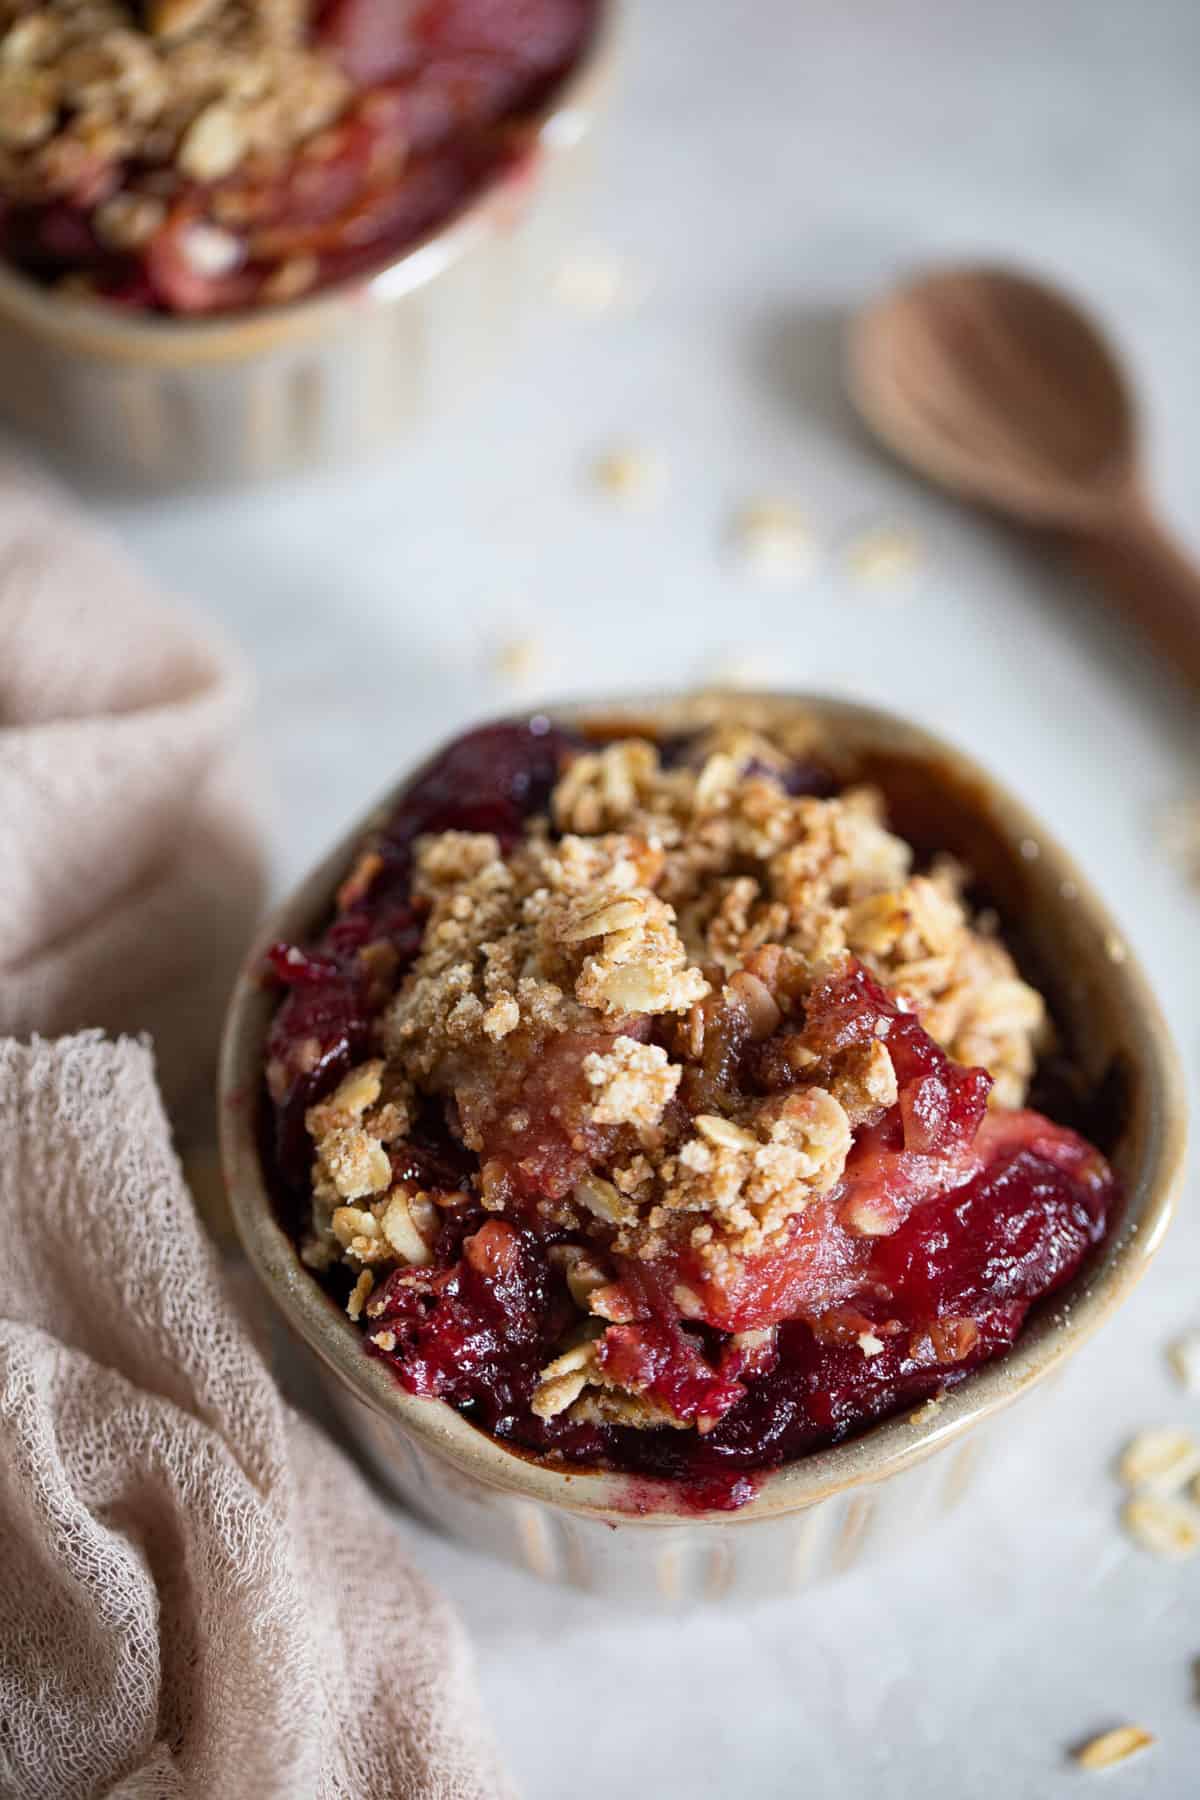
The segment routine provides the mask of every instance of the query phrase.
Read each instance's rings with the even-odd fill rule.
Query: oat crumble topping
[[[613,1257],[649,1264],[684,1245],[703,1282],[729,1281],[840,1182],[856,1129],[896,1105],[897,1080],[882,1018],[872,1041],[832,1050],[797,1020],[817,983],[854,957],[898,996],[956,1061],[988,1068],[999,1108],[1021,1104],[1046,1027],[1045,1008],[987,922],[972,918],[964,898],[965,872],[947,858],[916,874],[910,847],[886,828],[880,794],[863,787],[826,799],[789,794],[781,781],[789,747],[750,729],[714,727],[689,763],[672,765],[649,739],[632,738],[576,753],[554,787],[547,816],[534,816],[507,850],[491,832],[440,831],[415,843],[413,889],[425,914],[419,951],[384,1013],[380,1054],[360,1064],[305,1119],[314,1150],[312,1224],[303,1255],[317,1269],[339,1259],[358,1274],[349,1311],[369,1317],[380,1271],[429,1265],[446,1196],[433,1197],[391,1164],[422,1102],[448,1103],[463,1143],[479,1156],[482,1206],[503,1216],[520,1181],[531,1083],[553,1081],[563,1179],[537,1202],[546,1223],[591,1240],[552,1248],[577,1310],[574,1334],[540,1372],[534,1415],[645,1426],[686,1424],[607,1366],[605,1329],[630,1317]],[[788,1091],[729,1098],[712,1061],[729,1031],[783,1059]],[[936,1351],[950,1363],[973,1347],[974,1321],[947,1320]],[[864,1202],[846,1228],[866,1237],[895,1228]],[[845,1338],[867,1359],[881,1355],[885,1343],[861,1320]],[[671,1295],[681,1317],[703,1317],[704,1298],[680,1282]],[[770,1331],[736,1339],[739,1356],[765,1355]]]
[[[607,1054],[589,1053],[583,1060],[583,1073],[590,1086],[596,1090],[590,1109],[591,1117],[596,1123],[652,1127],[658,1124],[666,1106],[676,1093],[682,1073],[681,1065],[670,1063],[666,1050],[659,1046],[642,1044],[630,1037],[618,1036]]]
[[[118,194],[98,205],[94,223],[101,236],[121,250],[139,246],[159,228],[168,199],[182,181],[220,181],[249,156],[280,158],[334,120],[349,96],[350,85],[328,54],[305,47],[311,12],[306,0],[153,0],[147,9],[109,0],[49,0],[34,9],[18,0],[2,0],[0,15],[0,186],[15,199],[38,201],[77,195],[90,167],[99,173],[116,163],[139,163],[161,171],[153,190]]]

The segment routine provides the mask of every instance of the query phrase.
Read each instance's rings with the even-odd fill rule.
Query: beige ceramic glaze
[[[114,486],[154,487],[228,484],[356,458],[429,422],[469,395],[513,341],[527,306],[541,292],[574,210],[584,145],[608,89],[618,0],[607,0],[598,34],[535,128],[533,153],[514,175],[494,181],[440,230],[381,270],[291,304],[211,320],[140,315],[51,293],[0,263],[0,413],[57,453]]]
[[[981,1452],[1020,1421],[998,1418],[1009,1403],[1044,1381],[1122,1302],[1153,1258],[1169,1222],[1185,1139],[1185,1103],[1176,1057],[1155,1000],[1113,921],[1078,871],[1029,813],[966,757],[894,715],[835,700],[801,696],[730,695],[687,700],[640,700],[553,709],[568,723],[614,721],[672,730],[712,717],[810,719],[815,741],[847,778],[863,776],[884,786],[897,830],[961,855],[976,871],[1009,924],[1018,927],[1031,967],[1091,1080],[1119,1069],[1125,1120],[1111,1156],[1128,1192],[1120,1224],[1079,1279],[1034,1317],[1009,1357],[973,1375],[934,1407],[884,1423],[857,1439],[766,1475],[753,1499],[736,1513],[681,1514],[669,1483],[651,1484],[600,1471],[567,1473],[513,1454],[474,1429],[444,1404],[407,1395],[382,1363],[364,1354],[360,1332],[325,1296],[276,1222],[265,1192],[256,1136],[265,1032],[279,997],[259,982],[262,949],[269,941],[306,939],[321,927],[359,838],[395,795],[395,788],[273,915],[248,960],[227,1016],[221,1083],[222,1147],[233,1211],[245,1249],[276,1304],[325,1365],[338,1411],[374,1463],[413,1506],[456,1535],[548,1576],[639,1604],[675,1604],[716,1595],[754,1596],[802,1586],[896,1542],[958,1499]]]

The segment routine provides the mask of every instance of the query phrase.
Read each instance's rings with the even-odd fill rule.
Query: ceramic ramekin
[[[510,174],[495,180],[430,237],[375,273],[324,290],[310,299],[211,320],[139,315],[52,293],[0,263],[0,413],[61,458],[112,487],[137,489],[231,484],[354,459],[422,427],[471,393],[514,339],[523,313],[544,286],[573,214],[582,174],[582,149],[609,89],[620,0],[605,0],[597,30],[581,59],[534,126],[531,154]]]
[[[1185,1100],[1176,1055],[1154,997],[1112,919],[1075,866],[1022,805],[964,755],[895,715],[836,700],[803,696],[736,695],[687,700],[639,700],[552,709],[556,717],[677,730],[718,715],[768,722],[802,715],[839,771],[883,785],[896,827],[916,842],[951,850],[970,864],[1016,936],[1088,1078],[1114,1092],[1112,1159],[1126,1186],[1126,1207],[1114,1231],[1073,1285],[1034,1313],[1010,1356],[974,1374],[935,1406],[880,1424],[859,1438],[769,1473],[750,1502],[734,1513],[682,1514],[668,1483],[653,1491],[660,1504],[644,1511],[651,1485],[600,1471],[563,1472],[505,1450],[442,1403],[408,1396],[383,1364],[365,1355],[359,1329],[326,1297],[275,1220],[264,1185],[257,1135],[265,1033],[279,996],[261,985],[261,954],[268,941],[304,939],[320,927],[357,843],[395,789],[333,851],[271,918],[245,965],[226,1021],[220,1095],[223,1160],[234,1216],[245,1250],[275,1304],[326,1367],[335,1408],[374,1464],[413,1507],[453,1534],[546,1576],[642,1606],[686,1603],[705,1596],[777,1594],[845,1568],[866,1554],[910,1540],[913,1529],[959,1500],[981,1452],[1003,1431],[1005,1408],[1047,1379],[1123,1301],[1154,1256],[1169,1222],[1185,1141]]]

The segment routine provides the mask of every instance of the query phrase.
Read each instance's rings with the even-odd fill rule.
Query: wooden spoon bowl
[[[953,492],[1067,537],[1082,551],[1088,567],[1180,671],[1200,685],[1200,571],[1159,525],[1142,488],[1136,403],[1120,361],[1095,323],[1072,302],[1048,286],[1010,269],[978,267],[937,270],[893,290],[858,314],[848,340],[848,377],[852,400],[866,423],[896,455]]]

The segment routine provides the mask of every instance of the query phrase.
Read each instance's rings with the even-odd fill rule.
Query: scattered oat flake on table
[[[1185,1560],[1195,1555],[1200,1546],[1200,1512],[1182,1500],[1143,1495],[1130,1500],[1122,1510],[1121,1519],[1126,1530],[1142,1548],[1157,1556],[1174,1560]]]
[[[1156,823],[1156,836],[1166,856],[1193,880],[1200,881],[1200,796],[1178,801],[1162,814]]]
[[[1154,1735],[1144,1728],[1136,1725],[1124,1725],[1098,1735],[1073,1753],[1080,1768],[1093,1771],[1110,1768],[1153,1746],[1157,1740]]]
[[[497,645],[492,654],[492,668],[496,674],[511,681],[520,681],[533,675],[543,662],[542,646],[538,640],[531,636],[513,638]]]
[[[859,585],[878,589],[895,589],[909,585],[925,560],[922,541],[915,531],[901,525],[880,525],[861,531],[846,545],[845,560],[850,573]]]
[[[560,302],[582,315],[599,316],[619,311],[631,311],[645,296],[649,283],[617,254],[597,248],[581,250],[570,256],[560,266],[553,280],[553,293]]]
[[[811,529],[803,513],[790,502],[773,499],[760,499],[748,503],[734,516],[730,535],[745,565],[759,577],[773,582],[802,579],[811,573],[816,561],[816,543]]]
[[[1181,1383],[1189,1392],[1200,1393],[1200,1329],[1183,1334],[1168,1346],[1168,1359],[1174,1372]]]
[[[1194,1475],[1200,1472],[1200,1443],[1185,1429],[1165,1427],[1143,1431],[1133,1438],[1122,1453],[1118,1466],[1118,1477],[1126,1487],[1137,1490],[1147,1489],[1157,1492],[1170,1492],[1179,1488]]]
[[[626,446],[607,452],[596,461],[593,472],[597,485],[612,496],[628,504],[650,504],[662,498],[667,484],[667,470],[665,461],[657,451],[646,447]]]

